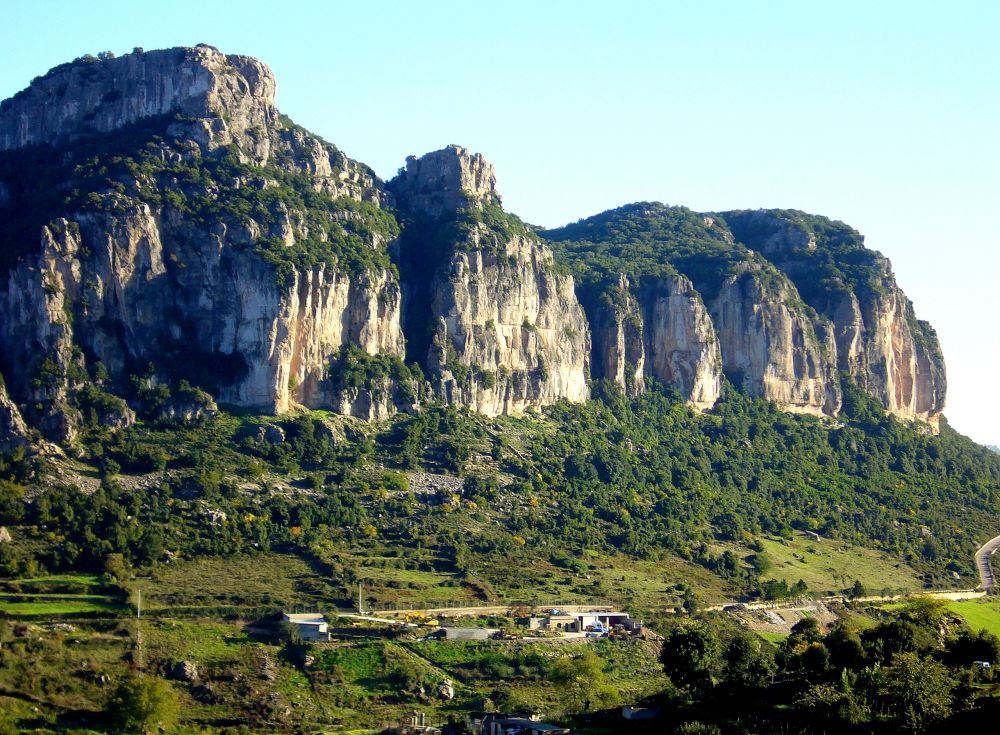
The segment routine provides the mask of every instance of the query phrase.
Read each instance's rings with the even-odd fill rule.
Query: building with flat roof
[[[529,629],[562,632],[576,632],[597,631],[606,632],[615,626],[619,625],[631,632],[638,633],[642,628],[642,621],[631,619],[629,613],[609,611],[596,611],[577,613],[569,613],[552,610],[549,615],[540,617],[532,616],[527,622]]]
[[[327,622],[321,613],[282,613],[283,621],[296,626],[300,636],[303,640],[316,641],[330,641],[330,635]]]

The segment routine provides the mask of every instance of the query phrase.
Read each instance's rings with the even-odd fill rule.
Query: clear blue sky
[[[556,226],[630,201],[657,200],[704,210],[767,207],[798,208],[844,220],[865,233],[868,245],[887,254],[918,313],[937,328],[947,359],[950,385],[947,415],[956,428],[984,443],[1000,444],[1000,229],[991,221],[1000,211],[1000,5],[994,1],[802,1],[505,2],[210,2],[85,2],[5,2],[0,38],[0,98],[7,97],[53,66],[86,53],[209,43],[228,53],[253,54],[277,73],[280,109],[388,178],[406,158],[456,142],[482,152],[495,164],[507,208],[533,223]]]

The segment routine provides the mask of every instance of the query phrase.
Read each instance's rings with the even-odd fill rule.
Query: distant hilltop
[[[457,144],[408,160],[389,183],[276,111],[274,77],[263,62],[201,46],[78,59],[50,71],[0,106],[0,372],[0,448],[23,442],[32,429],[53,440],[71,442],[84,415],[113,427],[127,426],[139,415],[189,417],[213,410],[215,400],[281,414],[299,407],[322,408],[374,421],[437,400],[490,415],[517,414],[561,401],[587,401],[593,380],[608,380],[633,395],[655,380],[674,388],[695,411],[712,410],[726,383],[793,412],[832,417],[860,390],[886,412],[936,429],[945,401],[945,367],[937,337],[896,284],[890,264],[847,225],[793,210],[703,213],[652,202],[628,205],[558,229],[541,232],[503,210],[492,164]]]

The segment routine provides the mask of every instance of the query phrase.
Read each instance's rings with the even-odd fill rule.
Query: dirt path
[[[385,609],[372,611],[372,615],[389,616],[402,616],[408,613],[416,613],[442,617],[504,615],[510,612],[513,607],[523,607],[525,606],[509,603],[505,604],[459,607],[448,607],[397,609]],[[581,605],[540,604],[535,607],[539,611],[555,608],[568,613],[598,611],[612,611],[614,607],[604,603],[594,603],[589,605],[585,604]]]
[[[1000,547],[1000,536],[996,536],[981,547],[975,554],[975,560],[981,581],[981,588],[987,592],[995,586],[995,581],[993,571],[990,565],[990,558]]]

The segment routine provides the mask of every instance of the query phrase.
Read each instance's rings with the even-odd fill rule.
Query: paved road
[[[989,562],[990,558],[1000,547],[1000,535],[992,539],[985,544],[976,552],[975,557],[976,565],[980,576],[982,589],[989,591],[995,586],[995,582],[994,575]]]

